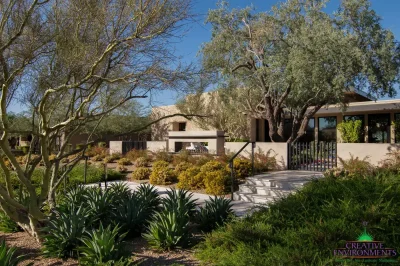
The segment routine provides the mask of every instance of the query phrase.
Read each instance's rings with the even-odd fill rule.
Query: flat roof
[[[379,111],[383,111],[388,110],[386,111],[400,110],[400,99],[390,99],[388,100],[367,101],[359,102],[353,102],[348,104],[346,109],[343,110],[339,105],[330,105],[326,107],[322,107],[317,113],[317,115],[322,114],[346,113],[353,112],[362,112]]]

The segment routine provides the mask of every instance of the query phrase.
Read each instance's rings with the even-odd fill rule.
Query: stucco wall
[[[110,141],[109,144],[109,150],[110,154],[114,154],[117,153],[121,154],[122,152],[122,141]]]
[[[280,143],[260,142],[256,142],[255,152],[269,153],[270,156],[276,158],[278,165],[279,169],[287,169],[287,164],[288,152],[287,143]],[[225,142],[225,152],[236,152],[240,150],[246,143],[244,142]],[[251,156],[251,143],[240,153],[244,156],[250,158]]]
[[[148,150],[153,152],[157,152],[161,150],[167,150],[167,141],[147,141],[147,148]]]
[[[388,153],[392,151],[400,149],[400,144],[392,144],[370,143],[337,143],[337,156],[344,160],[350,159],[352,155],[362,160],[366,157],[368,157],[368,161],[372,164],[377,166],[381,161],[388,158]],[[338,166],[340,166],[340,162],[338,159]]]

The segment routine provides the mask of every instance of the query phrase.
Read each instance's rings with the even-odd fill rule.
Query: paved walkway
[[[255,209],[252,207],[256,207],[253,203],[241,201],[232,201],[233,208],[232,206],[232,208],[236,215],[239,216],[243,216],[252,212]],[[193,194],[193,199],[196,199],[196,203],[198,203],[201,207],[205,202],[205,201],[209,199],[210,195],[199,193],[192,192]],[[126,184],[131,190],[135,191],[140,185],[140,183],[128,181],[111,181],[106,183],[108,186],[112,184],[113,183],[121,182]],[[161,197],[166,197],[166,192],[169,188],[161,186],[154,186],[158,191]],[[96,186],[99,184],[97,183],[95,184],[90,184],[90,186]],[[100,184],[104,187],[104,181]]]

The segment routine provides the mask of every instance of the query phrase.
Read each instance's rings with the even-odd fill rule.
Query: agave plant
[[[153,211],[159,210],[159,207],[161,203],[161,199],[159,195],[157,190],[154,186],[147,184],[141,184],[135,192],[138,197],[144,202],[146,202],[147,206]]]
[[[8,248],[4,240],[3,239],[0,243],[0,265],[9,266],[17,266],[24,258],[24,256],[15,256],[15,254],[16,248],[14,247]]]
[[[216,197],[212,198],[210,197],[208,201],[205,202],[205,206],[200,208],[195,217],[195,220],[199,225],[200,230],[207,232],[211,231],[219,226],[223,225],[233,213],[232,208],[231,200],[220,197]]]
[[[0,211],[0,231],[3,232],[8,233],[12,233],[16,232],[21,231],[21,229],[16,222],[13,221],[7,214],[2,211]]]
[[[115,219],[121,227],[123,231],[128,232],[128,236],[137,236],[141,234],[146,226],[147,226],[150,219],[153,214],[153,209],[149,208],[146,202],[136,194],[131,194],[125,202],[124,202],[118,207],[114,216]]]
[[[108,190],[103,190],[100,188],[91,188],[87,190],[86,199],[86,203],[91,212],[91,216],[95,220],[94,227],[96,227],[101,222],[106,224],[110,223],[110,213],[113,213],[115,210],[115,199],[116,195]]]
[[[58,206],[58,210],[64,212],[71,212],[71,211],[79,209],[82,205],[86,204],[88,192],[90,188],[85,187],[81,185],[71,187],[66,194],[61,196],[59,202]]]
[[[118,206],[127,200],[128,200],[132,193],[131,189],[128,187],[126,183],[123,183],[120,182],[116,183],[112,183],[109,189],[109,194],[110,192],[113,196],[114,203],[117,207]]]
[[[127,233],[120,234],[120,227],[117,226],[111,229],[111,225],[105,228],[100,223],[99,229],[89,232],[88,236],[82,237],[81,242],[82,240],[83,245],[79,248],[80,254],[79,261],[81,265],[113,265],[121,263],[121,259],[127,258],[129,254],[124,248],[124,242],[122,241],[126,234]],[[123,265],[129,265],[128,263]]]
[[[87,231],[87,227],[93,222],[90,218],[90,211],[83,207],[79,207],[76,211],[71,209],[69,213],[56,211],[50,219],[48,226],[43,229],[46,234],[44,237],[43,248],[43,255],[50,257],[57,257],[62,258],[75,257],[78,255],[77,248],[80,243],[80,239]]]
[[[156,249],[165,250],[169,250],[178,246],[185,246],[188,242],[190,236],[188,228],[189,222],[189,216],[182,212],[177,209],[173,209],[169,210],[165,210],[162,212],[155,214],[152,221],[148,227],[148,232],[142,235],[147,241],[150,246]]]
[[[170,211],[175,210],[180,213],[185,214],[191,217],[195,214],[197,205],[194,199],[192,199],[193,195],[194,194],[186,190],[181,190],[183,189],[177,190],[172,189],[167,191],[167,197],[162,199],[164,210]]]

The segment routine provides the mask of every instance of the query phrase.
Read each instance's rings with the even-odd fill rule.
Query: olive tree
[[[345,109],[344,92],[360,90],[374,96],[393,96],[395,92],[395,85],[399,77],[399,46],[390,30],[382,28],[379,17],[370,7],[368,0],[343,0],[336,13],[328,14],[323,10],[328,0],[288,0],[275,6],[269,12],[256,12],[251,8],[230,10],[226,2],[221,2],[218,8],[209,12],[207,20],[212,26],[212,39],[203,45],[201,52],[204,68],[208,71],[216,71],[224,81],[236,83],[243,91],[243,95],[248,95],[237,106],[254,118],[267,119],[269,128],[269,135],[274,143],[285,141],[283,129],[285,118],[293,117],[292,134],[287,142],[297,141],[305,132],[309,120],[322,107],[329,104],[341,104]]]
[[[0,0],[0,144],[1,153],[0,166],[4,176],[4,185],[0,185],[0,205],[3,211],[34,237],[40,241],[40,228],[47,219],[42,206],[47,203],[54,206],[55,191],[70,170],[77,164],[84,152],[86,147],[71,151],[67,150],[68,140],[75,134],[90,124],[94,133],[103,119],[131,100],[146,97],[151,91],[178,88],[183,85],[188,76],[187,69],[171,62],[176,60],[168,40],[176,40],[190,15],[190,1],[185,0],[5,0]],[[10,123],[7,107],[14,99],[21,99],[31,112],[32,128],[25,133],[33,134],[33,142],[39,146],[39,156],[33,158],[29,152],[25,166],[19,164],[7,141],[8,137],[16,131]],[[41,161],[44,165],[44,172],[38,194],[30,179],[33,171]],[[11,175],[16,175],[18,181],[26,194],[27,199],[24,204],[13,190],[11,183]],[[50,160],[51,147],[61,134],[65,137],[54,159]],[[66,167],[66,171],[61,171],[61,160],[75,154],[76,156]]]

